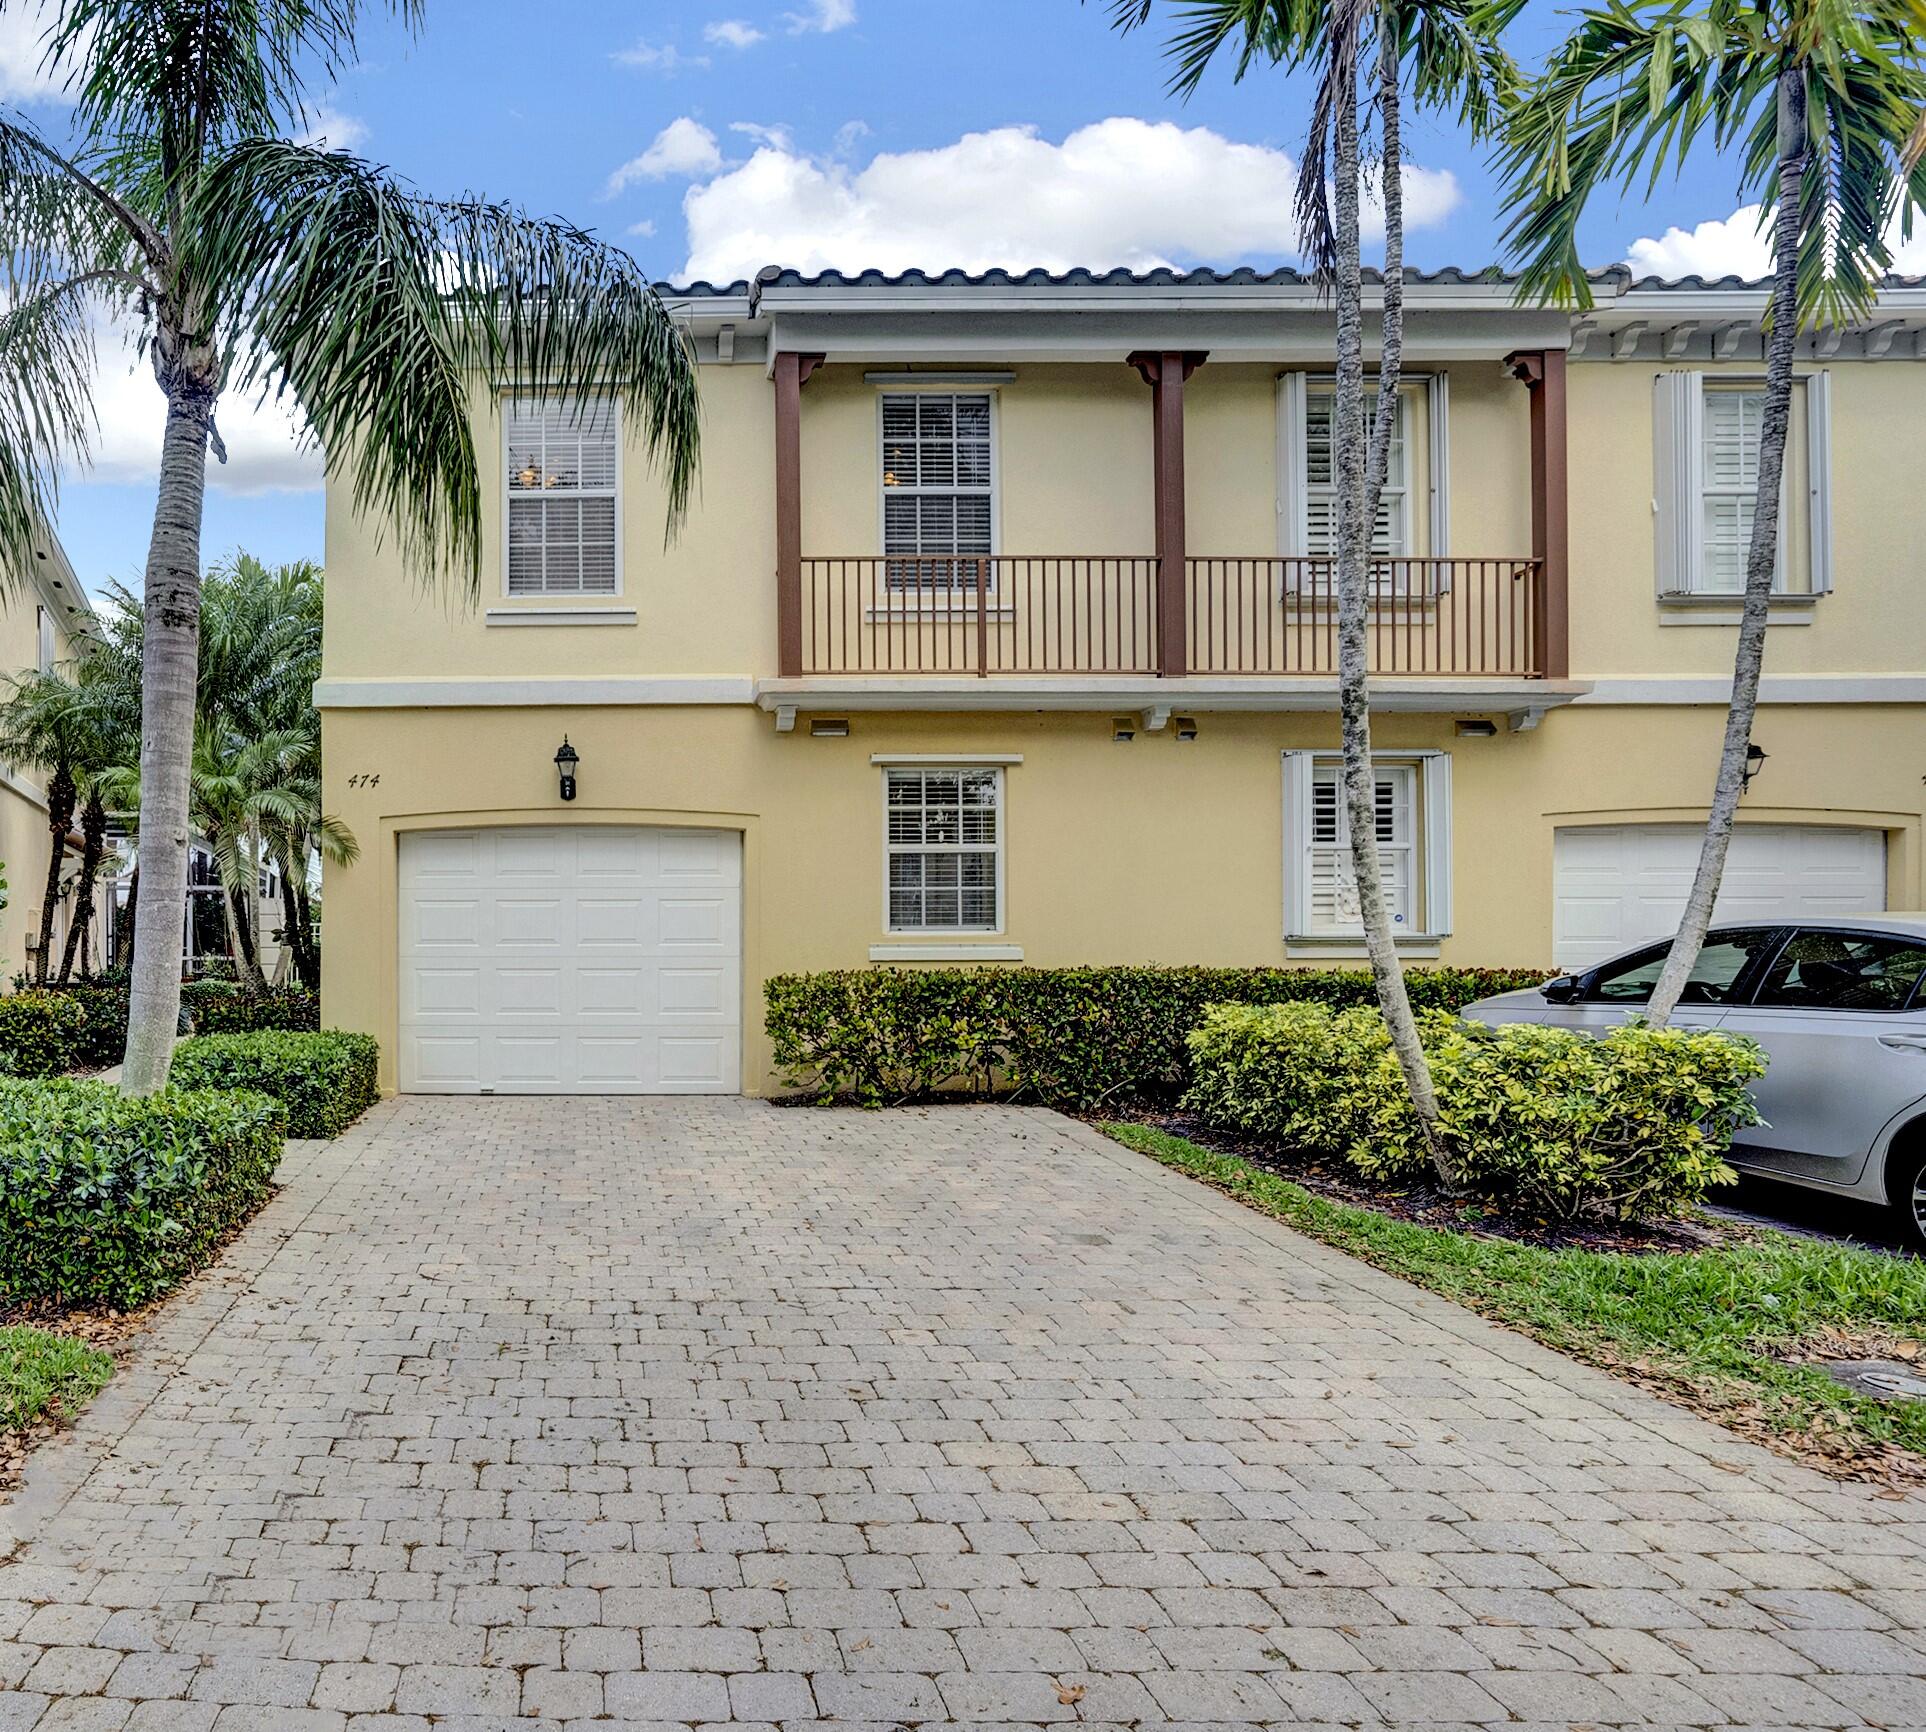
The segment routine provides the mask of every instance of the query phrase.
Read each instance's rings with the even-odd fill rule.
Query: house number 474
[[[347,785],[351,788],[367,788],[378,786],[381,780],[380,773],[360,773],[349,776]]]

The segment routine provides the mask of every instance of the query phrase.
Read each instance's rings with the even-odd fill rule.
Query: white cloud
[[[644,152],[620,167],[608,178],[606,196],[614,197],[638,181],[697,176],[714,173],[722,167],[722,159],[715,133],[686,115],[668,123]]]
[[[0,99],[17,102],[69,100],[62,87],[66,76],[50,77],[43,68],[44,36],[54,21],[54,7],[46,0],[24,0],[0,10]]]
[[[739,50],[744,50],[764,40],[764,32],[743,20],[729,19],[711,23],[704,29],[704,39],[710,43]]]
[[[947,147],[877,155],[861,168],[771,145],[685,194],[690,277],[726,282],[774,262],[805,270],[1151,267],[1179,260],[1219,262],[1288,256],[1296,237],[1291,208],[1296,165],[1282,150],[1234,142],[1207,128],[1116,117],[1073,131],[1058,145],[1021,126],[969,134]],[[1438,223],[1460,203],[1460,188],[1449,171],[1406,169],[1406,222],[1415,228]]]
[[[89,468],[72,471],[72,479],[137,484],[156,480],[167,407],[147,359],[138,354],[133,340],[112,328],[98,333],[98,364],[93,396],[100,424]],[[248,496],[277,491],[313,491],[322,486],[323,464],[319,450],[304,438],[305,424],[290,403],[256,405],[252,398],[229,393],[217,408],[216,421],[229,455],[225,466],[209,456],[208,483],[219,492]]]
[[[857,16],[855,0],[808,0],[807,11],[785,14],[785,21],[791,34],[820,33],[832,33],[854,24]]]
[[[739,121],[730,123],[730,131],[745,136],[755,143],[782,151],[789,151],[793,148],[792,136],[786,127],[779,125],[766,125],[753,122]]]
[[[639,41],[631,47],[617,52],[612,58],[620,65],[670,75],[686,68],[706,68],[710,63],[706,56],[684,56],[674,44],[654,45],[644,41]]]
[[[653,237],[656,232],[656,225],[652,220],[644,219],[631,224],[626,231],[629,236],[639,238],[646,238]]]
[[[1770,232],[1760,228],[1761,206],[1755,203],[1736,210],[1729,218],[1706,220],[1687,230],[1674,225],[1658,237],[1643,237],[1631,242],[1626,260],[1637,275],[1674,279],[1695,275],[1709,279],[1730,275],[1753,280],[1771,275],[1773,263]],[[1887,238],[1894,251],[1893,271],[1906,275],[1926,273],[1926,223],[1916,214],[1912,240],[1903,239],[1896,221]]]
[[[368,129],[365,123],[354,117],[323,106],[314,113],[308,128],[299,142],[312,145],[324,145],[332,150],[349,151],[357,149],[368,138]]]

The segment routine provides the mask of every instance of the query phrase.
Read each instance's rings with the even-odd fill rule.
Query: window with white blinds
[[[507,545],[506,593],[512,596],[559,595],[615,595],[620,590],[618,483],[619,471],[618,413],[608,399],[516,398],[506,403]]]
[[[885,852],[887,923],[891,932],[995,932],[1001,929],[1002,772],[993,768],[886,768]]]
[[[1701,521],[1702,543],[1699,589],[1707,593],[1743,593],[1753,526],[1759,470],[1761,432],[1766,395],[1764,389],[1714,388],[1704,392],[1701,449]]]
[[[1393,927],[1400,937],[1437,939],[1450,931],[1451,912],[1450,756],[1444,752],[1374,756],[1374,831],[1381,884]],[[1354,939],[1362,934],[1361,904],[1343,793],[1341,754],[1291,750],[1285,753],[1285,932],[1287,939]]]
[[[1305,393],[1304,464],[1304,553],[1326,558],[1336,551],[1337,492],[1335,462],[1335,391],[1332,385],[1311,382]],[[1374,552],[1387,557],[1403,557],[1411,553],[1410,504],[1407,439],[1408,404],[1401,393],[1397,403],[1373,545]],[[1366,425],[1368,430],[1376,413],[1376,392],[1367,390],[1365,398]]]
[[[979,556],[992,555],[995,511],[991,396],[987,393],[885,393],[881,400],[881,464],[883,549],[887,584],[891,589],[925,592],[976,588]]]
[[[36,608],[37,648],[37,663],[39,672],[44,676],[54,673],[57,657],[57,642],[54,616],[44,605]]]

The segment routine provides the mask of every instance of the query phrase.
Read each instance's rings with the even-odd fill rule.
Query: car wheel
[[[1916,1253],[1926,1253],[1926,1147],[1915,1140],[1915,1146],[1895,1163],[1889,1187],[1889,1196],[1899,1216],[1902,1234],[1908,1247]]]

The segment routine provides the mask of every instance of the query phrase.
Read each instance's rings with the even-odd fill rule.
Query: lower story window
[[[1373,821],[1381,885],[1392,926],[1399,937],[1439,938],[1450,930],[1450,861],[1449,756],[1438,751],[1411,755],[1377,754],[1373,761]],[[1285,753],[1285,936],[1310,939],[1355,937],[1362,934],[1361,902],[1344,796],[1342,757],[1336,753],[1289,752]]]
[[[888,768],[886,772],[886,881],[888,928],[896,932],[994,932],[1001,929],[1002,772],[991,768]]]

